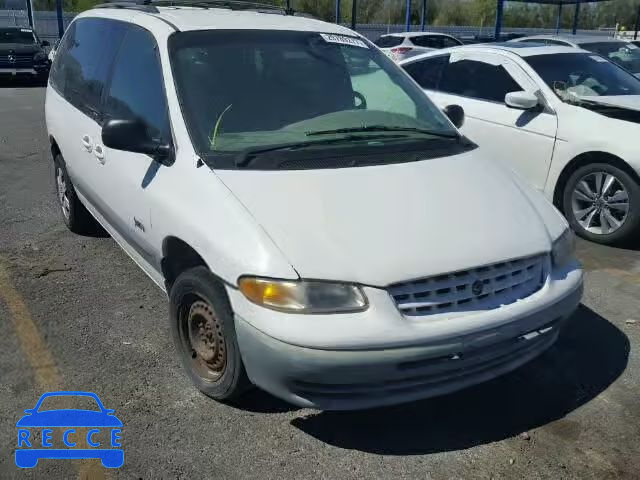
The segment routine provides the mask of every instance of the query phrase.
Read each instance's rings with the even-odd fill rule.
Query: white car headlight
[[[253,277],[240,277],[239,282],[239,289],[249,300],[258,305],[282,312],[308,314],[335,313],[341,313],[365,310],[368,306],[367,298],[360,287],[352,284],[306,280],[282,280]]]
[[[44,61],[47,58],[44,52],[40,51],[35,54],[33,58],[34,62]]]
[[[567,229],[558,239],[553,242],[552,251],[552,258],[554,266],[562,267],[574,258],[575,246],[575,235],[571,229]]]

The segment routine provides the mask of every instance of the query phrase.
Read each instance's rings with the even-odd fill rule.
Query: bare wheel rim
[[[189,357],[194,372],[203,380],[207,382],[214,382],[222,376],[226,368],[227,362],[227,349],[222,324],[215,314],[211,306],[205,300],[197,299],[187,308],[183,309],[180,320],[181,326],[181,336],[184,349]]]
[[[572,193],[572,209],[574,217],[581,227],[592,234],[601,235],[606,235],[614,233],[622,227],[627,219],[629,210],[629,198],[627,190],[624,185],[616,176],[604,171],[590,173],[582,177],[576,184]]]
[[[68,188],[66,178],[63,171],[60,167],[56,167],[56,185],[58,200],[64,216],[67,220],[70,216],[70,204]]]

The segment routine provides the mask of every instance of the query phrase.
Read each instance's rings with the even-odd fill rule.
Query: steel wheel
[[[183,309],[181,324],[183,346],[187,351],[191,350],[191,361],[193,369],[201,379],[207,382],[214,382],[222,376],[227,364],[227,351],[222,324],[216,316],[210,305],[202,299],[195,299],[188,309]]]
[[[58,165],[56,168],[56,185],[58,200],[64,216],[67,221],[70,217],[71,213],[71,208],[70,203],[68,186],[65,175],[62,169]]]
[[[610,235],[622,227],[627,219],[629,210],[629,195],[625,186],[616,176],[604,171],[587,173],[576,184],[571,197],[572,212],[577,222],[587,231],[596,235]]]

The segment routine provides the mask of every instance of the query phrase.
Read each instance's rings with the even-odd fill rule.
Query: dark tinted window
[[[453,38],[447,37],[443,37],[443,48],[447,48],[461,45],[463,44],[459,41]]]
[[[0,28],[0,44],[4,43],[23,44],[32,44],[36,43],[36,39],[33,32],[29,29],[7,28]]]
[[[413,78],[425,89],[437,90],[439,85],[440,79],[445,66],[448,65],[449,57],[448,55],[441,56],[430,58],[420,61],[414,62],[404,66],[404,68],[409,74]]]
[[[560,95],[565,91],[580,96],[619,95],[640,95],[640,80],[621,68],[597,55],[582,53],[565,53],[567,54],[539,55],[524,58],[551,88],[560,88]]]
[[[488,63],[467,59],[463,59],[449,64],[445,67],[440,84],[440,90],[457,95],[498,102],[504,102],[506,93],[523,90],[501,65],[492,65]]]
[[[99,117],[99,108],[108,73],[127,25],[116,21],[92,18],[82,18],[73,23],[70,30],[65,36],[54,65],[53,84],[68,101],[81,110],[95,118]]]
[[[418,36],[410,38],[412,43],[417,46],[436,49],[440,49],[443,48],[443,37],[439,36]]]
[[[557,40],[546,39],[545,42],[546,45],[565,46],[570,46],[570,44],[569,43]]]
[[[581,48],[597,53],[628,70],[632,73],[636,74],[640,73],[640,49],[635,45],[629,42],[619,41],[610,41],[608,42],[597,42],[580,44]]]
[[[397,46],[404,42],[404,37],[390,36],[385,36],[380,38],[374,42],[378,47],[383,48],[389,48]]]
[[[161,66],[157,51],[156,41],[150,33],[138,27],[132,27],[126,35],[115,64],[111,81],[105,104],[105,116],[110,118],[129,119],[139,119],[146,125],[151,138],[168,140],[169,136],[167,106]]]

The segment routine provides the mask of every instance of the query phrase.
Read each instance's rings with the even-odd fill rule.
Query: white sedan
[[[640,158],[637,139],[640,134],[640,81],[631,74],[597,54],[576,48],[509,43],[486,45],[472,45],[432,52],[400,63],[440,108],[456,103],[464,108],[467,117],[462,132],[495,158],[503,161],[545,194],[565,214],[574,230],[583,237],[604,244],[625,243],[637,235],[640,228]]]
[[[454,37],[445,34],[434,32],[403,32],[383,35],[374,42],[385,54],[397,62],[431,51],[446,48],[463,45],[461,41]]]

